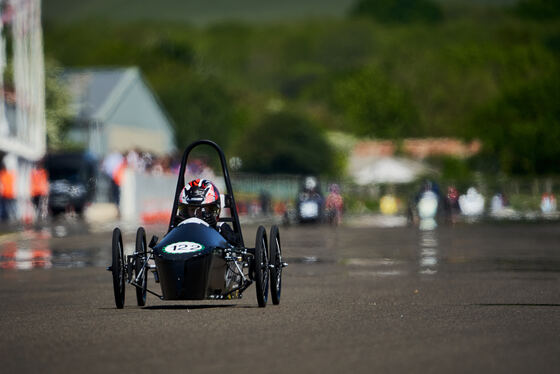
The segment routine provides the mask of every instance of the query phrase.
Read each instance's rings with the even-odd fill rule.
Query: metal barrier
[[[127,168],[121,188],[120,211],[122,220],[135,221],[139,220],[144,223],[149,223],[152,221],[159,221],[164,218],[169,218],[169,213],[173,204],[173,199],[176,182],[176,176],[167,174],[157,175],[136,172]]]
[[[121,219],[145,223],[164,223],[168,220],[173,203],[177,177],[169,174],[154,175],[127,170],[121,190]],[[465,193],[467,186],[474,185],[483,194],[488,202],[496,192],[503,192],[515,208],[521,211],[538,210],[542,194],[546,192],[560,196],[560,179],[550,178],[507,178],[503,180],[478,180],[471,183],[456,184],[450,181],[440,181],[441,194],[445,194],[448,185],[456,185],[461,193]],[[256,200],[265,191],[271,201],[290,203],[296,199],[302,177],[290,175],[263,175],[234,173],[232,177],[232,185],[239,203],[239,214],[248,214],[246,205]],[[339,183],[349,212],[362,206],[364,202],[378,201],[383,195],[390,193],[396,196],[405,205],[414,195],[421,183],[377,185],[359,186],[346,180],[323,180],[319,182],[324,195],[328,194],[328,184]],[[222,177],[213,179],[222,192],[224,188]]]

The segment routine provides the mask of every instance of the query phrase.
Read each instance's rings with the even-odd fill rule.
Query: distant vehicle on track
[[[298,223],[315,223],[322,222],[324,210],[324,200],[316,178],[311,176],[304,178],[304,182],[296,200],[296,215]]]
[[[408,219],[409,223],[417,223],[423,220],[436,220],[441,209],[439,186],[434,182],[430,180],[423,181],[423,183],[418,192],[409,200],[408,209]]]
[[[460,196],[458,201],[461,212],[464,216],[471,217],[480,217],[484,212],[485,201],[484,196],[477,191],[475,187],[470,187],[465,194]]]

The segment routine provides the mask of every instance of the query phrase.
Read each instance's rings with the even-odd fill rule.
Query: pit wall
[[[177,176],[173,174],[161,174],[157,175],[126,169],[121,187],[120,204],[120,218],[125,221],[143,224],[168,223],[177,181]],[[281,201],[289,205],[296,198],[302,177],[286,175],[267,176],[247,174],[232,175],[232,186],[234,190],[239,216],[252,216],[266,213],[254,208],[259,203],[259,199],[265,192],[272,203],[271,212],[276,212],[274,205]],[[215,183],[222,194],[226,192],[223,177],[218,177],[212,174],[190,175],[186,179],[203,178],[211,180]],[[105,201],[110,192],[108,184],[104,189],[99,184],[97,202]],[[322,191],[326,194],[328,184],[322,180],[321,187]],[[227,216],[227,210],[222,212]]]
[[[120,204],[120,211],[121,219],[130,222],[139,222],[143,224],[165,223],[169,222],[177,181],[177,176],[173,174],[152,174],[126,169],[121,187]],[[223,178],[214,178],[212,179],[221,191],[225,191],[225,187],[223,182]]]
[[[120,214],[122,219],[131,222],[144,224],[157,223],[168,224],[177,182],[177,176],[170,174],[155,175],[127,170],[121,190]],[[258,208],[259,198],[263,190],[267,192],[272,203],[272,213],[277,214],[276,206],[282,201],[285,209],[293,205],[301,179],[294,176],[266,176],[243,174],[231,175],[239,216],[256,216],[264,214]],[[504,181],[475,180],[460,184],[452,183],[458,188],[460,193],[464,193],[468,186],[474,185],[485,196],[487,211],[493,194],[497,191],[502,191],[509,201],[511,207],[517,212],[538,214],[543,193],[552,192],[558,200],[560,193],[560,178],[527,179],[508,179]],[[346,213],[366,214],[379,212],[379,205],[381,197],[389,193],[394,195],[400,203],[398,213],[405,214],[408,202],[414,197],[420,186],[420,182],[404,185],[381,185],[359,186],[343,181],[339,181],[345,203]],[[203,177],[214,181],[222,193],[225,192],[224,179],[206,175],[204,176],[189,176],[188,180],[198,177]],[[324,194],[328,194],[328,183],[321,180],[321,188]],[[440,181],[440,189],[445,192],[450,182]]]
[[[173,203],[177,179],[176,175],[155,175],[136,172],[130,169],[126,169],[121,187],[120,204],[120,209],[121,219],[128,221],[138,221],[144,224],[157,222],[161,223],[169,220],[169,216]]]

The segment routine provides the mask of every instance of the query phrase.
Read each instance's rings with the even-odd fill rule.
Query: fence
[[[168,222],[175,192],[177,177],[173,175],[154,175],[127,170],[121,192],[121,217],[126,220],[139,220],[145,223],[156,222]],[[439,181],[440,193],[445,194],[448,186],[453,185],[463,194],[469,186],[474,186],[489,200],[497,191],[506,196],[514,208],[521,211],[538,210],[542,194],[548,192],[560,197],[560,178],[485,178],[479,176],[470,181]],[[289,205],[295,200],[303,178],[292,175],[262,175],[233,173],[232,184],[241,214],[246,213],[245,207],[251,203],[260,199],[265,192],[272,203],[281,201]],[[380,198],[386,194],[394,194],[399,201],[400,212],[404,213],[407,203],[421,187],[422,181],[406,184],[380,184],[360,186],[348,180],[325,180],[320,181],[320,189],[326,194],[331,183],[339,184],[349,213],[372,213],[378,211]],[[223,193],[224,184],[222,178],[216,178],[215,182]]]

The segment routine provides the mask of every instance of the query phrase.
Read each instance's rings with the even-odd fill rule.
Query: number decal
[[[179,242],[171,244],[163,248],[163,252],[171,254],[181,254],[194,252],[202,250],[206,247],[198,243],[185,241],[187,242]]]

